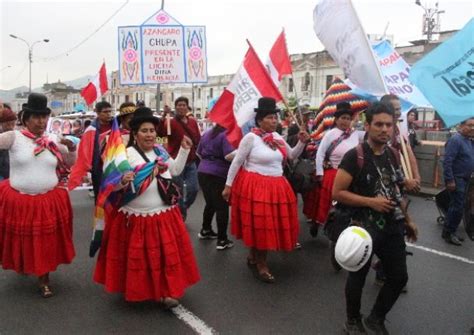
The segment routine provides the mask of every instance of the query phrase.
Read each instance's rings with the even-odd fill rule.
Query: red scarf
[[[43,151],[48,150],[57,158],[58,163],[56,168],[56,172],[58,177],[59,183],[65,182],[70,171],[66,165],[62,156],[55,142],[49,140],[48,136],[38,136],[25,129],[21,130],[21,132],[23,135],[33,140],[36,145],[34,151],[34,155],[36,156],[40,155]]]
[[[267,145],[273,150],[277,150],[278,149],[282,155],[284,160],[286,160],[287,156],[287,152],[285,142],[284,140],[274,138],[273,133],[268,133],[259,128],[253,128],[252,131],[253,133],[262,138],[263,142]]]

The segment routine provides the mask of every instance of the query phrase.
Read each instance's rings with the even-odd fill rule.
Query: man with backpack
[[[394,126],[394,112],[391,106],[380,103],[375,103],[367,110],[365,127],[368,137],[365,143],[347,152],[339,166],[333,189],[333,199],[339,202],[339,206],[348,208],[351,213],[349,217],[351,224],[356,224],[365,228],[371,236],[373,241],[373,251],[380,259],[386,275],[386,280],[380,291],[374,306],[369,316],[365,318],[363,325],[360,312],[362,291],[370,265],[370,260],[358,271],[349,273],[345,289],[347,320],[343,328],[347,334],[366,334],[365,326],[378,334],[389,334],[384,324],[385,317],[397,300],[408,279],[406,260],[406,248],[404,234],[406,230],[409,239],[415,241],[418,234],[416,226],[411,222],[406,212],[406,204],[401,194],[400,189],[405,182],[396,153],[387,144],[391,137]]]

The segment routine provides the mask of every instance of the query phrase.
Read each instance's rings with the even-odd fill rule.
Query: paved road
[[[189,290],[181,301],[183,306],[216,332],[222,334],[342,334],[342,324],[345,320],[343,291],[346,273],[334,273],[328,259],[328,243],[325,237],[311,238],[303,221],[300,239],[304,249],[287,254],[271,254],[269,264],[278,281],[275,285],[268,285],[255,280],[245,264],[246,251],[239,241],[232,250],[217,252],[213,241],[198,241],[197,236],[201,224],[202,197],[200,196],[190,213],[187,225],[193,241],[203,280]],[[17,275],[10,271],[0,271],[0,334],[191,334],[196,333],[172,312],[162,310],[156,303],[126,303],[120,295],[111,295],[104,292],[102,287],[93,283],[91,277],[95,260],[88,257],[92,203],[84,191],[74,191],[72,195],[75,218],[74,224],[77,255],[72,265],[61,267],[52,277],[56,296],[47,300],[38,297],[34,278]],[[474,326],[474,243],[468,241],[461,247],[449,246],[439,237],[441,229],[436,223],[437,213],[434,202],[415,197],[410,209],[422,230],[418,245],[461,257],[457,259],[410,247],[415,256],[408,258],[410,280],[408,286],[409,292],[401,297],[388,317],[387,327],[394,334],[470,334],[469,329]],[[367,280],[363,301],[363,312],[368,313],[379,289],[373,285],[373,272]]]

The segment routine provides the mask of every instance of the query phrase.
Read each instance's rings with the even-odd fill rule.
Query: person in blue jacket
[[[445,158],[443,163],[445,184],[450,196],[450,202],[446,221],[442,235],[446,242],[455,245],[460,246],[464,240],[456,232],[463,216],[465,195],[468,188],[471,175],[474,171],[474,116],[460,123],[458,133],[447,141],[445,151]]]

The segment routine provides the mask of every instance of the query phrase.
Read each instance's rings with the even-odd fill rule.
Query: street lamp
[[[31,93],[31,87],[32,69],[32,65],[33,59],[32,61],[33,48],[35,44],[43,42],[48,43],[49,41],[49,39],[45,39],[36,41],[30,45],[31,44],[22,38],[12,34],[8,35],[14,39],[18,39],[22,41],[26,44],[28,48],[29,66],[29,93]]]
[[[440,19],[439,15],[446,12],[438,9],[438,2],[435,3],[435,8],[426,7],[422,5],[420,0],[415,0],[415,4],[421,7],[425,12],[423,19],[423,34],[427,36],[427,42],[431,41],[433,33],[439,32]],[[436,19],[435,17],[436,14]]]

